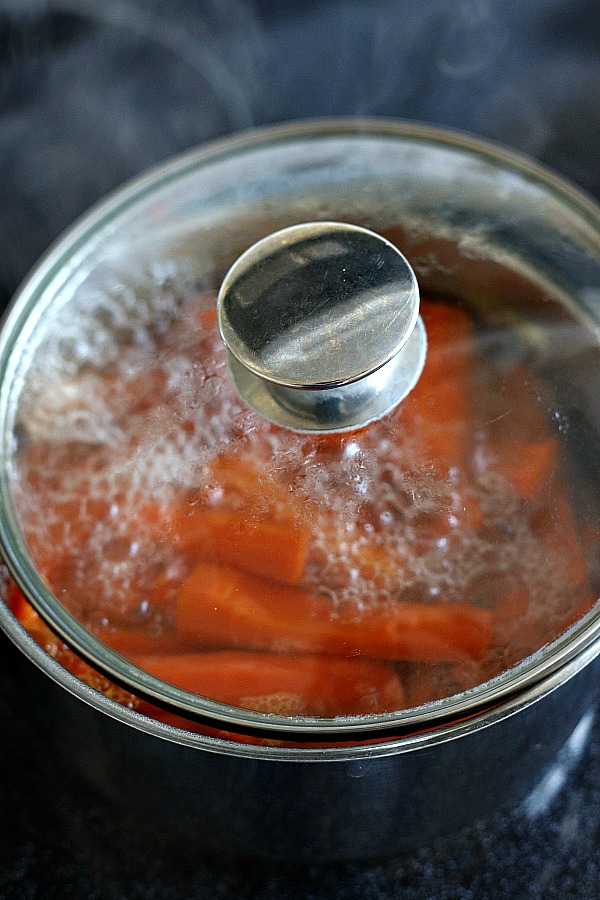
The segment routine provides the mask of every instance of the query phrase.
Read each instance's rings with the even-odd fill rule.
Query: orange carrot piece
[[[289,493],[283,485],[275,482],[269,474],[259,469],[255,460],[251,460],[245,455],[237,453],[230,455],[222,455],[213,460],[207,468],[211,478],[218,482],[226,494],[233,493],[239,495],[249,506],[259,499],[265,498],[267,503],[276,502],[285,508],[289,506]],[[269,497],[263,498],[267,487]]]
[[[192,560],[208,560],[244,569],[253,573],[294,585],[301,581],[307,564],[311,534],[294,503],[288,488],[257,468],[256,464],[245,456],[235,455],[218,457],[207,466],[205,488],[218,487],[223,495],[217,507],[205,503],[147,504],[139,511],[139,528],[149,529],[159,537],[167,533],[174,548]],[[160,601],[161,585],[157,585],[157,597]]]
[[[7,595],[7,604],[20,623],[29,631],[39,628],[45,627],[45,624],[35,609],[27,600],[15,583],[11,581],[8,586]]]
[[[564,490],[562,490],[555,499],[553,506],[535,520],[545,546],[557,559],[561,576],[567,579],[572,588],[588,586],[588,565],[578,535],[577,525],[572,506]]]
[[[312,654],[295,657],[282,654],[225,650],[168,655],[139,656],[134,662],[142,668],[165,681],[214,700],[257,711],[286,715],[310,715],[329,717],[346,714],[353,715],[397,710],[403,707],[405,700],[402,686],[392,666],[385,663],[361,660],[347,660]]]
[[[556,438],[552,437],[544,440],[522,444],[516,448],[512,458],[511,475],[511,480],[521,496],[528,499],[540,498],[543,493],[549,486],[556,468],[558,452]]]
[[[558,446],[556,437],[551,436],[544,439],[528,441],[516,439],[500,442],[491,447],[489,462],[484,458],[484,467],[498,470],[512,485],[523,499],[539,501],[544,498],[544,494],[551,486],[557,470],[558,456]]]
[[[341,656],[360,655],[387,659],[452,661],[478,656],[492,645],[492,613],[467,604],[398,603],[381,608],[335,616],[329,601],[287,585],[279,585],[242,572],[201,562],[193,571],[181,588],[177,602],[176,625],[182,637],[192,643],[216,647],[233,647],[265,650],[333,653]]]
[[[188,556],[203,560],[209,560],[244,569],[255,574],[291,584],[298,584],[302,578],[307,564],[310,538],[308,530],[294,524],[266,519],[254,521],[245,514],[202,507],[194,507],[189,513],[181,512],[174,521],[173,546]]]
[[[217,321],[216,308],[216,303],[198,313],[198,321],[204,329],[209,330],[216,328]]]
[[[421,308],[427,331],[428,349],[426,364],[419,380],[400,408],[398,422],[417,444],[418,463],[422,464],[431,463],[445,475],[451,468],[465,469],[470,431],[470,410],[468,388],[468,378],[470,370],[469,354],[472,343],[472,325],[467,315],[456,307],[424,301]]]
[[[423,374],[426,378],[443,382],[450,373],[462,376],[468,374],[470,367],[469,360],[473,337],[473,325],[470,316],[457,306],[441,302],[435,302],[423,298],[420,307],[427,333],[429,353],[426,368]]]
[[[93,628],[93,633],[106,644],[117,652],[128,658],[141,654],[151,654],[159,651],[167,653],[176,652],[182,648],[181,639],[174,633],[164,633],[157,635],[139,626],[118,626],[107,628]]]
[[[267,518],[286,523],[297,522],[303,519],[305,514],[292,492],[288,482],[282,483],[277,477],[279,473],[270,472],[267,464],[261,467],[257,460],[245,454],[236,453],[232,455],[222,455],[213,460],[206,468],[206,484],[220,487],[223,499],[219,502],[219,508],[224,509],[244,510],[247,517],[257,521]]]

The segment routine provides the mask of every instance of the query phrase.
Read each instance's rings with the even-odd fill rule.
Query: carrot
[[[490,612],[465,604],[414,603],[404,602],[366,611],[345,612],[336,617],[329,601],[290,586],[278,584],[238,571],[201,562],[182,585],[177,601],[176,624],[181,637],[194,644],[216,647],[232,647],[279,651],[322,652],[344,656],[363,655],[376,658],[414,660],[457,660],[478,656],[492,645],[492,618]]]
[[[440,511],[421,518],[418,525],[420,538],[425,546],[469,528],[476,530],[482,526],[483,518],[480,504],[476,497],[469,495],[466,490],[457,490],[452,492],[449,504]],[[361,535],[354,557],[360,578],[369,580],[380,586],[387,581],[397,584],[402,577],[402,573],[405,569],[405,562],[400,555],[382,544],[378,536]],[[339,538],[332,529],[329,535],[326,531],[328,545],[334,548]],[[401,527],[399,522],[396,527]]]
[[[241,568],[256,574],[295,585],[301,581],[307,564],[311,534],[305,522],[306,514],[299,510],[288,488],[259,468],[245,456],[220,456],[206,467],[199,502],[195,502],[193,497],[187,502],[172,504],[145,504],[138,512],[138,527],[155,534],[159,540],[167,534],[174,549],[193,561],[207,560]],[[207,504],[212,489],[218,489],[221,494],[218,507]],[[165,585],[157,585],[157,600],[162,590]]]
[[[553,436],[543,440],[520,445],[512,458],[512,482],[521,496],[528,499],[539,499],[550,484],[556,470],[558,455],[557,440]]]
[[[305,512],[290,489],[289,481],[280,482],[281,470],[269,471],[268,463],[271,458],[271,447],[266,447],[266,458],[261,458],[261,449],[257,448],[258,459],[250,459],[247,454],[222,455],[213,460],[205,469],[203,485],[200,494],[201,498],[206,488],[218,487],[222,494],[218,508],[244,510],[247,517],[258,521],[263,518],[273,519],[279,522],[297,522],[305,519]]]
[[[380,585],[387,579],[397,580],[401,571],[401,560],[396,558],[376,541],[367,538],[360,545],[356,557],[361,577]]]
[[[27,630],[31,632],[37,629],[46,628],[45,624],[35,609],[26,599],[21,591],[14,582],[10,581],[8,585],[7,594],[7,604],[14,615],[18,620]]]
[[[175,633],[154,634],[147,629],[137,626],[116,626],[118,627],[98,628],[91,629],[96,636],[106,644],[117,652],[128,658],[141,654],[150,654],[157,651],[169,653],[181,649],[181,641]]]
[[[572,506],[564,489],[558,493],[551,505],[533,520],[533,525],[538,531],[543,542],[547,549],[558,560],[558,570],[563,578],[574,588],[579,587],[588,587],[588,565],[578,535],[578,530]]]
[[[557,470],[558,456],[558,446],[556,437],[551,436],[538,440],[515,439],[496,442],[488,448],[484,444],[480,448],[477,459],[479,470],[494,469],[504,476],[522,498],[533,501],[543,500],[546,491],[550,488]]]
[[[282,654],[225,650],[167,655],[140,656],[134,661],[142,668],[163,680],[211,699],[248,709],[280,715],[310,715],[329,717],[346,714],[354,715],[397,710],[404,706],[404,692],[393,667],[387,663],[359,660],[347,660],[312,654],[295,657]]]
[[[253,521],[244,514],[204,507],[195,507],[189,512],[182,511],[176,518],[172,537],[174,546],[185,555],[203,560],[208,560],[242,568],[255,574],[291,584],[299,583],[304,573],[308,557],[309,545],[309,533],[305,528],[289,523],[265,519]]]
[[[444,475],[450,470],[458,467],[461,471],[465,469],[470,429],[470,411],[468,385],[470,369],[469,350],[472,340],[472,325],[466,314],[456,307],[423,301],[421,309],[427,331],[428,347],[427,359],[422,375],[412,391],[400,406],[398,419],[399,427],[408,433],[415,444],[419,464],[430,463]]]
[[[453,492],[451,505],[448,517],[448,522],[451,527],[458,527],[463,528],[470,527],[477,531],[482,526],[484,520],[480,502],[476,497],[464,490],[461,492]]]
[[[428,300],[424,298],[421,303],[421,314],[426,328],[428,343],[429,353],[426,368],[423,374],[427,378],[441,382],[451,373],[462,376],[467,375],[470,369],[470,351],[473,339],[473,327],[471,317],[457,306]]]

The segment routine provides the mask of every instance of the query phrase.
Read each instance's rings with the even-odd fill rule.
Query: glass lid
[[[182,158],[129,186],[83,219],[49,254],[22,289],[5,324],[0,350],[3,459],[0,520],[3,551],[15,581],[43,618],[83,657],[141,697],[230,727],[314,734],[414,727],[471,714],[535,683],[599,639],[595,604],[600,588],[600,340],[600,228],[596,207],[556,178],[491,146],[426,128],[380,123],[328,123],[256,133]],[[340,420],[349,402],[334,393],[370,377],[369,404],[397,354],[413,353],[415,362],[393,402],[385,395],[373,414]],[[348,239],[376,244],[392,274],[365,288],[360,252]],[[262,244],[259,262],[246,253],[259,240],[316,222],[308,244]],[[276,384],[282,417],[261,405],[243,379]],[[341,278],[342,298],[325,324],[321,308]],[[296,347],[293,379],[278,369],[291,343]],[[239,257],[256,266],[234,282],[228,271]],[[296,420],[320,407],[328,415],[305,427]],[[320,375],[319,353],[331,336],[327,373]],[[286,321],[285,354],[274,311]]]

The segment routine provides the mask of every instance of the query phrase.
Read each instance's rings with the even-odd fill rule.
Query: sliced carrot
[[[469,527],[475,530],[481,528],[484,520],[480,502],[478,498],[464,490],[462,491],[453,492],[451,505],[448,518],[449,524],[454,528],[459,528],[463,529]]]
[[[288,481],[282,483],[278,478],[281,474],[280,469],[274,473],[269,471],[267,459],[262,460],[262,467],[255,458],[250,459],[248,455],[236,453],[231,455],[222,455],[213,460],[206,468],[201,494],[206,487],[218,487],[222,495],[218,508],[244,510],[247,517],[256,519],[269,518],[281,522],[295,522],[304,519],[302,511],[292,492]],[[271,456],[271,448],[267,447],[268,460]]]
[[[588,565],[578,535],[578,530],[573,509],[565,490],[561,490],[547,509],[535,518],[534,523],[546,547],[557,560],[557,570],[562,578],[566,580],[572,588],[587,587],[588,581]]]
[[[467,604],[414,603],[404,602],[366,611],[344,612],[336,617],[329,601],[287,585],[279,585],[242,572],[201,562],[181,587],[177,602],[176,625],[181,636],[192,643],[218,647],[234,647],[277,651],[322,652],[346,656],[357,655],[396,660],[455,660],[478,656],[492,645],[492,617],[490,612]]]
[[[303,577],[308,559],[311,534],[288,489],[267,473],[258,471],[257,465],[242,454],[218,457],[207,466],[198,503],[191,496],[188,503],[168,504],[145,504],[138,513],[138,526],[155,534],[159,540],[167,535],[175,550],[192,560],[205,560],[218,562],[291,584],[298,584]],[[207,502],[213,489],[218,489],[221,495],[216,507]],[[162,582],[157,588],[157,600],[161,599]]]
[[[520,444],[516,449],[512,457],[511,480],[522,497],[529,499],[539,499],[549,487],[556,470],[558,456],[557,439],[552,436],[544,440]]]
[[[398,710],[403,707],[405,699],[402,686],[392,666],[384,663],[360,660],[347,660],[312,654],[295,657],[281,654],[226,650],[169,655],[141,656],[135,660],[137,665],[165,681],[214,700],[248,709],[274,714],[331,717],[345,714],[354,715]]]
[[[427,331],[428,347],[428,360],[423,376],[442,382],[448,374],[467,375],[470,368],[470,355],[473,342],[473,325],[471,317],[456,305],[440,302],[436,302],[423,298],[421,305],[421,314]]]
[[[208,467],[209,478],[214,479],[222,488],[225,494],[237,494],[246,504],[250,504],[257,499],[257,495],[264,494],[266,485],[271,495],[275,492],[275,498],[284,508],[287,504],[288,495],[283,486],[274,483],[267,473],[259,470],[254,460],[250,460],[246,455],[237,453],[229,455],[221,455],[212,461]]]
[[[27,600],[15,583],[11,581],[8,586],[7,595],[7,604],[15,616],[19,621],[28,631],[40,627],[44,624],[42,619],[34,608]]]
[[[195,507],[188,514],[180,515],[175,523],[172,536],[173,544],[179,551],[189,556],[239,567],[256,574],[291,584],[298,584],[303,576],[308,558],[310,537],[307,530],[293,524],[266,520],[253,521],[242,514],[203,507]]]
[[[534,501],[542,500],[551,487],[557,471],[558,457],[558,445],[556,437],[550,436],[543,439],[530,441],[517,439],[494,442],[491,446],[481,445],[477,457],[477,467],[479,471],[496,470],[511,484],[522,498]]]
[[[168,384],[168,377],[166,371],[160,367],[154,367],[125,379],[121,373],[103,376],[105,387],[103,393],[109,408],[120,412],[121,417],[146,412],[154,408],[159,400],[166,395]]]
[[[468,387],[470,368],[469,354],[472,341],[472,325],[467,315],[458,308],[424,301],[421,308],[427,332],[428,348],[426,364],[417,384],[399,408],[398,425],[402,433],[407,433],[416,448],[417,462],[421,465],[431,464],[445,476],[451,468],[464,471],[470,437],[470,409]]]
[[[156,652],[172,653],[182,649],[181,639],[173,632],[164,632],[160,634],[154,634],[146,628],[131,626],[116,626],[118,627],[96,628],[92,629],[97,637],[114,650],[128,658],[141,654],[150,654]]]
[[[376,584],[382,584],[387,578],[397,581],[401,573],[401,560],[394,557],[376,541],[367,538],[359,546],[356,556],[362,578],[372,581]]]

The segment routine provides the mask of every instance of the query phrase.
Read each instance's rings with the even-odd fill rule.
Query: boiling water
[[[268,424],[245,406],[229,379],[224,349],[216,328],[212,294],[183,299],[171,290],[159,293],[147,307],[103,297],[71,326],[62,325],[37,353],[20,402],[19,447],[15,462],[15,494],[23,530],[38,568],[66,607],[89,628],[108,636],[114,626],[142,625],[156,640],[156,649],[175,629],[175,597],[196,562],[178,551],[172,507],[223,509],[243,515],[250,526],[267,518],[292,524],[310,533],[310,551],[300,587],[328,601],[333,618],[403,602],[469,604],[494,611],[495,644],[479,658],[460,662],[396,661],[410,703],[438,698],[485,680],[554,638],[596,599],[566,487],[561,445],[568,423],[532,367],[522,364],[515,334],[493,339],[482,324],[458,314],[458,330],[450,340],[431,340],[427,365],[455,385],[448,401],[442,377],[416,390],[393,414],[357,433],[331,436],[302,436]],[[532,446],[547,450],[542,470],[525,482],[517,464]],[[425,302],[424,311],[434,321],[440,306]],[[438,422],[432,434],[423,412]]]

